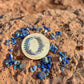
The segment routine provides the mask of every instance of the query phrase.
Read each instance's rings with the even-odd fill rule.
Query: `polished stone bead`
[[[26,31],[24,31],[21,33],[25,36],[29,35],[29,32],[25,30]]]
[[[14,38],[17,39],[20,35],[19,31],[18,33],[17,31]]]
[[[41,64],[41,68],[45,68],[45,65],[43,64]]]
[[[11,43],[10,39],[9,41],[8,39],[6,42],[6,45],[10,45]]]
[[[38,78],[42,80],[43,79],[46,77],[46,73],[44,72],[39,72],[37,76],[38,76]]]
[[[23,32],[23,29],[20,29],[19,32]]]
[[[45,72],[46,70],[46,68],[42,68],[41,70]]]
[[[56,37],[60,37],[58,36],[63,34],[59,31],[56,32]]]
[[[37,27],[36,30],[37,31],[41,30]]]
[[[68,56],[67,60],[71,60],[70,56],[69,58]]]
[[[33,66],[32,70],[33,69],[35,72],[37,68],[37,67],[38,66]]]
[[[51,68],[51,64],[46,64],[48,70],[49,69]]]
[[[12,40],[12,44],[16,44],[16,40]]]
[[[8,65],[13,65],[15,63],[12,61],[8,63],[10,64]]]
[[[33,30],[33,28],[29,27],[29,30]]]
[[[49,55],[46,57],[51,57],[51,55]]]
[[[20,65],[20,62],[17,62],[17,65]]]
[[[45,70],[47,71],[45,72],[50,73],[50,70],[48,69]]]
[[[60,55],[64,57],[65,56],[62,52],[58,52]]]
[[[52,28],[48,27],[48,31],[49,30]]]
[[[8,50],[12,52],[14,50],[12,48]]]
[[[66,64],[69,64],[69,60],[66,60]]]
[[[65,64],[62,64],[62,67],[65,67]]]
[[[55,39],[55,37],[54,33],[51,33],[50,35],[50,39],[53,40]]]
[[[31,66],[30,71],[33,72],[35,71],[33,70]]]
[[[25,67],[26,63],[21,63],[19,67],[21,69],[23,69]]]
[[[61,67],[61,69],[63,72],[65,68],[63,67]]]
[[[24,39],[24,36],[21,32],[20,34],[20,38],[23,39]]]
[[[49,76],[49,73],[46,73],[46,76]]]
[[[62,64],[66,64],[66,61],[62,61]]]
[[[10,39],[14,40],[16,38],[13,37]]]
[[[44,25],[44,29],[48,30],[49,29],[45,26]]]
[[[9,56],[9,60],[12,60],[13,58],[13,56],[10,52]]]
[[[18,65],[15,67],[18,69],[21,67]]]
[[[36,30],[38,28],[34,26],[33,29],[34,30]]]
[[[38,67],[41,67],[41,64],[38,64]]]
[[[44,34],[48,32],[49,31],[45,29],[43,32]]]
[[[14,61],[14,64],[17,64],[17,61]]]
[[[17,68],[17,66],[14,66],[13,69],[16,70]]]
[[[29,30],[29,28],[25,27],[24,26],[24,30],[30,31]]]
[[[9,64],[10,60],[7,59],[5,63],[7,66]]]

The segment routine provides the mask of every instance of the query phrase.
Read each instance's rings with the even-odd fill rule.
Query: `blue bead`
[[[65,67],[65,64],[62,64],[62,67]]]
[[[56,37],[59,37],[57,36],[61,35],[63,34],[59,31],[56,32]]]
[[[64,57],[65,56],[62,52],[58,52],[60,55]]]
[[[5,64],[8,65],[10,61],[10,60],[7,59]]]
[[[39,30],[42,30],[42,28],[39,28]]]
[[[52,28],[48,27],[48,31],[49,30]]]
[[[16,44],[16,40],[12,40],[12,44]]]
[[[20,33],[18,32],[17,31],[14,38],[17,39],[19,37]]]
[[[10,60],[13,59],[13,56],[10,52],[9,57]]]
[[[49,55],[46,57],[51,57],[51,55]]]
[[[51,64],[46,64],[48,70],[49,69],[51,68]]]
[[[34,30],[38,29],[34,26],[33,29]]]
[[[67,60],[71,60],[70,56],[69,58],[68,56]]]
[[[44,72],[39,72],[37,76],[38,76],[38,78],[42,80],[43,79],[46,77],[46,73]]]
[[[48,32],[49,31],[45,29],[43,32],[44,34]]]
[[[62,64],[66,64],[66,62],[64,61],[62,61]]]
[[[20,62],[17,62],[17,65],[20,65]]]
[[[38,26],[36,30],[39,31],[40,29],[39,30]]]
[[[46,73],[46,76],[49,76],[49,73]]]
[[[29,28],[25,27],[24,26],[24,30],[30,31],[29,30]]]
[[[35,71],[33,70],[31,66],[30,71],[33,72]]]
[[[36,71],[37,67],[38,66],[33,66],[33,70]]]
[[[10,39],[9,41],[8,39],[6,42],[6,45],[10,45],[11,43]]]
[[[45,68],[45,65],[43,64],[41,64],[41,68]]]
[[[55,37],[54,33],[51,33],[50,36],[51,40],[54,40],[55,38]]]
[[[8,50],[12,52],[14,50],[12,48]]]
[[[44,29],[47,29],[46,25],[45,27],[44,25]]]
[[[13,37],[10,39],[14,40],[16,38]]]
[[[12,65],[15,64],[11,61],[10,63],[9,61],[9,65]]]
[[[61,67],[61,70],[64,71],[64,67]]]
[[[45,70],[47,71],[45,72],[50,73],[50,70],[48,69]]]
[[[38,64],[38,67],[41,67],[41,64]]]
[[[19,32],[23,32],[23,29],[20,29]]]
[[[29,27],[29,30],[33,30],[33,28]]]
[[[23,39],[24,39],[24,37],[22,33],[20,33],[20,38]]]
[[[16,68],[19,69],[19,65],[17,65]]]
[[[17,64],[17,61],[14,61],[14,64]]]
[[[21,33],[25,36],[29,35],[29,32],[25,30],[26,31],[24,31]]]
[[[42,68],[41,70],[45,72],[46,70],[46,68]]]
[[[15,70],[18,68],[15,66],[12,68]]]
[[[69,64],[69,60],[66,60],[66,64]]]

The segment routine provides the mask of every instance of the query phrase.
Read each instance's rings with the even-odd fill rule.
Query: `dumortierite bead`
[[[56,37],[60,37],[58,36],[63,34],[59,31],[56,32]]]
[[[14,50],[12,48],[8,50],[12,52]]]
[[[34,30],[38,29],[34,26],[33,29]]]
[[[45,72],[50,73],[50,70],[48,69],[45,70],[47,71]]]
[[[51,57],[51,55],[49,55],[46,57]]]
[[[60,55],[64,57],[65,56],[62,52],[58,52]]]
[[[62,61],[62,64],[66,64],[66,61]]]
[[[48,30],[49,29],[45,26],[44,25],[44,29]]]
[[[21,32],[20,34],[20,38],[23,39],[24,39],[24,36]]]
[[[20,29],[19,32],[23,32],[23,29]]]
[[[17,64],[17,61],[14,61],[14,64]]]
[[[16,44],[16,40],[12,40],[12,44]]]
[[[19,31],[18,33],[17,31],[14,38],[17,39],[20,35]]]
[[[36,30],[39,31],[40,30],[37,26]]]
[[[12,61],[8,63],[10,64],[8,65],[13,65],[15,63]]]
[[[50,39],[53,40],[55,39],[55,37],[54,33],[51,33],[50,35]]]
[[[33,72],[35,71],[33,70],[31,66],[30,71]]]
[[[26,63],[21,63],[19,67],[21,69],[23,69],[25,67]]]
[[[38,67],[41,67],[41,64],[38,64]]]
[[[45,65],[43,64],[41,64],[41,68],[45,68]]]
[[[44,72],[39,72],[37,76],[38,76],[38,78],[42,80],[43,79],[46,77],[46,73]]]
[[[42,68],[41,70],[45,72],[46,70],[46,68]]]
[[[12,62],[13,58],[13,56],[10,52],[9,56],[9,60],[11,60]]]
[[[65,64],[62,64],[62,67],[65,67]]]
[[[19,69],[21,67],[18,65],[17,64],[16,69]]]
[[[69,58],[68,56],[67,60],[71,60],[70,56]]]
[[[36,71],[37,67],[38,66],[33,66],[33,70]]]
[[[48,32],[48,30],[46,30],[42,32],[44,33],[44,34]]]
[[[29,30],[29,28],[25,27],[24,26],[24,30],[30,31]]]
[[[18,68],[15,66],[12,68],[15,70]]]
[[[20,62],[17,62],[17,65],[20,65]]]
[[[13,37],[10,39],[14,40],[16,38]]]
[[[65,68],[63,67],[61,67],[61,69],[63,72]]]
[[[51,64],[46,64],[48,70],[49,69],[51,68]]]
[[[29,32],[25,30],[26,31],[24,31],[21,33],[25,36],[29,35]]]
[[[6,42],[6,45],[10,45],[11,43],[10,39],[9,41],[8,39]]]
[[[69,64],[69,60],[66,60],[66,64]]]

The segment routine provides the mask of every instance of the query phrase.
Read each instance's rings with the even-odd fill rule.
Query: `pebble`
[[[9,41],[8,39],[6,42],[6,45],[10,45],[11,43],[10,39]]]
[[[11,44],[12,42],[12,44],[16,44],[16,40],[12,40]]]
[[[19,67],[21,69],[23,69],[25,67],[26,63],[21,63]]]

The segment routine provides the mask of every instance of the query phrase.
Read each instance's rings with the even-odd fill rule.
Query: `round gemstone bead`
[[[16,40],[12,40],[12,44],[16,44]]]
[[[61,70],[64,71],[64,67],[61,67]]]
[[[14,50],[12,48],[8,50],[12,52]]]
[[[6,42],[6,45],[10,45],[11,43],[10,39],[9,41],[8,39]]]

